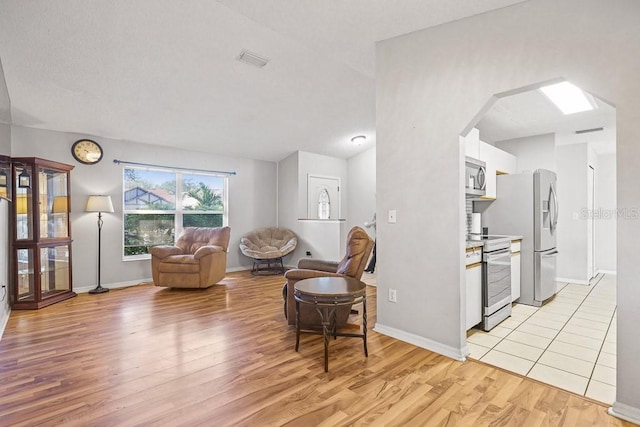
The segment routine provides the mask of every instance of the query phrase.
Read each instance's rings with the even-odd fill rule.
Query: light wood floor
[[[373,332],[369,335],[369,358],[363,356],[361,339],[341,338],[330,343],[329,373],[323,373],[322,337],[303,334],[299,354],[293,350],[295,333],[282,318],[281,276],[256,278],[243,272],[229,274],[223,284],[203,291],[170,290],[146,285],[116,290],[100,295],[85,294],[38,311],[13,311],[0,344],[0,426],[40,425],[117,426],[142,425],[192,426],[263,425],[466,425],[481,426],[632,425],[606,415],[606,407],[583,398],[474,361],[461,363]],[[375,288],[369,287],[370,312],[375,314]],[[375,324],[375,316],[370,316],[370,325]]]

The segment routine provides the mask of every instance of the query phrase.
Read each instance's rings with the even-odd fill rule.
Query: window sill
[[[140,255],[136,255],[124,257],[122,259],[123,262],[136,261],[150,260],[151,259],[151,255],[149,254],[144,254]]]
[[[332,223],[344,222],[347,219],[323,219],[303,218],[298,218],[298,221],[313,222]]]

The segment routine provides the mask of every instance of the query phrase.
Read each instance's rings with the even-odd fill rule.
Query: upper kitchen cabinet
[[[513,155],[482,141],[479,141],[479,154],[478,158],[486,163],[486,192],[483,199],[496,199],[496,176],[502,174],[517,173],[517,158]]]

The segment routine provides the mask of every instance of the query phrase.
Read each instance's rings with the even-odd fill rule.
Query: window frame
[[[123,261],[132,261],[147,260],[151,259],[151,254],[125,255],[125,215],[174,215],[174,240],[173,244],[175,244],[175,238],[183,232],[184,228],[183,223],[185,214],[189,215],[193,214],[202,215],[222,214],[222,226],[228,226],[229,220],[228,215],[229,209],[228,205],[229,175],[212,172],[194,171],[176,168],[147,167],[141,166],[123,166],[122,171],[122,219],[121,242],[122,242],[121,253]],[[134,210],[127,210],[125,202],[126,186],[126,179],[125,170],[153,171],[174,174],[176,183],[174,209],[164,210],[146,210],[142,209]],[[223,209],[220,211],[209,211],[184,209],[182,197],[177,196],[184,193],[184,175],[205,176],[220,178],[222,179],[222,201]]]

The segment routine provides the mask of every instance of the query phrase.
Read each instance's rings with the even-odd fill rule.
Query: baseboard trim
[[[135,280],[120,282],[116,282],[102,285],[103,287],[111,289],[121,288],[133,286],[138,285],[142,283],[146,283],[153,282],[153,279],[149,277],[150,278],[143,278]],[[97,286],[94,285],[90,286],[86,286],[74,288],[73,291],[77,293],[86,293],[95,288]]]
[[[597,274],[618,275],[616,270],[605,270],[599,269],[598,271],[597,269]]]
[[[151,277],[134,280],[105,284],[101,285],[106,288],[120,288],[133,286],[138,285],[142,283],[151,283],[154,281]],[[73,291],[77,293],[86,293],[95,288],[97,286],[94,285],[90,286],[86,286],[74,288]],[[241,267],[237,267],[227,268],[226,271],[228,273],[232,272],[245,271],[251,270],[251,267]]]
[[[616,401],[607,411],[609,415],[637,424],[640,424],[640,409],[635,407],[630,406]]]
[[[443,355],[459,361],[465,361],[466,357],[469,353],[468,349],[466,345],[459,349],[410,333],[391,327],[377,323],[373,330],[376,332],[417,346]]]
[[[0,340],[1,340],[10,316],[11,310],[11,309],[9,306],[7,313],[6,311],[6,316],[3,317],[3,319],[0,319]]]
[[[557,277],[556,280],[558,282],[565,282],[575,284],[585,285],[585,286],[589,284],[589,281],[585,280],[572,279]]]

